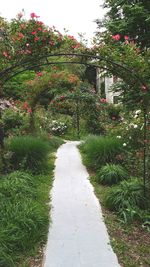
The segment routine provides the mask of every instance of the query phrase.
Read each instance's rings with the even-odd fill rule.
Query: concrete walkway
[[[81,158],[78,150],[76,146],[79,142],[67,142],[58,149],[55,170],[55,178],[53,188],[51,193],[52,201],[52,205],[51,216],[52,222],[50,226],[47,245],[45,255],[44,267],[119,267],[117,258],[109,244],[109,239],[98,201],[93,192],[93,188],[88,179],[88,174],[81,161]]]

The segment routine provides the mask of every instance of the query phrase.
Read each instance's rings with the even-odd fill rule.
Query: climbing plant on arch
[[[0,56],[1,65],[0,68],[1,90],[3,84],[17,74],[31,69],[38,71],[42,65],[43,66],[53,64],[73,64],[90,64],[95,67],[105,70],[108,74],[113,74],[121,78],[126,84],[126,88],[122,91],[123,95],[123,100],[130,109],[136,106],[140,107],[143,112],[143,120],[144,124],[143,131],[143,146],[144,156],[143,160],[144,168],[143,172],[144,186],[146,183],[146,177],[147,173],[146,168],[146,159],[148,147],[147,130],[149,121],[148,116],[150,100],[149,87],[150,87],[149,72],[149,55],[150,57],[149,51],[140,52],[138,47],[126,36],[124,42],[120,42],[120,38],[119,34],[115,36],[108,36],[107,44],[101,43],[97,45],[97,40],[94,49],[88,49],[76,41],[74,37],[66,35],[62,35],[54,27],[50,28],[46,26],[40,21],[35,13],[32,13],[30,20],[25,20],[21,14],[8,25],[5,27],[7,38],[2,36],[1,41],[3,43]],[[58,58],[61,58],[61,62],[58,62]]]

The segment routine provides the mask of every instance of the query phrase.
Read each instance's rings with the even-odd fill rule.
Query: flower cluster
[[[119,34],[115,34],[117,35],[113,35],[112,38],[114,41],[119,41],[121,39],[121,35]],[[125,42],[127,43],[129,39],[129,36],[125,35],[124,38]]]
[[[64,122],[56,121],[58,120],[53,120],[48,126],[49,129],[52,134],[57,135],[62,135],[66,132],[67,128],[67,126]]]

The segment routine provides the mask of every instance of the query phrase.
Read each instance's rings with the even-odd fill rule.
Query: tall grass
[[[1,205],[0,214],[0,266],[5,267],[16,267],[25,254],[29,254],[33,250],[37,243],[45,240],[48,227],[49,219],[48,207],[46,203],[48,199],[48,190],[50,182],[50,178],[46,176],[38,176],[34,177],[29,174],[17,171],[6,176],[1,178],[0,191],[0,201]]]
[[[96,136],[89,136],[85,141],[80,147],[83,152],[84,154],[85,152],[85,162],[87,166],[95,170],[99,169],[104,165],[107,163],[116,163],[117,161],[117,155],[121,153],[122,145],[121,141],[118,139],[112,137]]]
[[[48,143],[47,142],[40,139],[41,138],[37,138],[30,136],[20,136],[18,137],[14,137],[10,139],[7,145],[7,149],[12,153],[11,161],[12,169],[17,170],[21,169],[24,170],[28,170],[32,172],[33,173],[42,173],[47,171],[48,165],[48,156],[50,151],[50,147]]]

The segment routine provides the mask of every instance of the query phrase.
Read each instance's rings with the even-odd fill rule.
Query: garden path
[[[109,239],[105,224],[104,225],[101,209],[98,201],[94,194],[93,189],[88,178],[89,176],[81,160],[80,154],[76,146],[80,143],[76,141],[70,141],[58,148],[57,157],[55,164],[55,178],[51,194],[52,202],[51,218],[52,222],[50,226],[47,245],[45,254],[44,267],[119,267],[118,260],[109,243]]]

